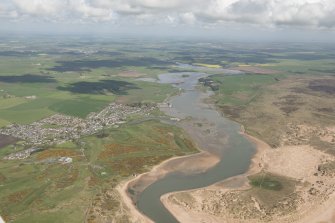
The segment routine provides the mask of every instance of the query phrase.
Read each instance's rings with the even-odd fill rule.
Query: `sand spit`
[[[233,189],[247,189],[249,186],[247,176],[259,172],[262,168],[261,163],[262,157],[267,150],[272,149],[269,145],[262,141],[254,137],[249,135],[244,132],[243,126],[241,129],[241,133],[252,142],[256,145],[257,150],[252,160],[249,170],[244,174],[233,177],[204,188],[185,191],[184,192],[190,193],[194,192],[203,194],[202,193],[206,194],[207,191],[214,191],[219,190],[223,193]],[[161,201],[165,206],[177,219],[179,221],[183,223],[223,223],[223,218],[219,217],[200,212],[193,211],[183,207],[174,201],[174,195],[181,192],[174,192],[172,193],[166,194],[161,197]],[[202,203],[202,196],[192,196],[196,199],[191,201],[197,203]],[[229,221],[229,223],[235,223],[235,221]]]
[[[177,171],[182,172],[192,173],[196,173],[203,172],[212,167],[219,162],[219,158],[213,155],[206,152],[202,152],[197,154],[187,156],[179,157],[175,157],[165,161],[159,165],[154,167],[150,172],[139,175],[136,177],[120,184],[117,188],[122,198],[125,205],[130,211],[130,215],[132,222],[143,222],[148,223],[152,221],[144,215],[138,211],[132,197],[138,193],[140,193],[148,186],[152,183],[160,179],[169,173]],[[132,195],[128,193],[129,189],[133,190],[134,194]]]
[[[159,165],[153,168],[150,172],[140,175],[133,180],[128,183],[128,188],[134,191],[134,193],[140,193],[147,187],[154,182],[164,177],[166,174],[174,172],[189,173],[197,173],[204,172],[208,169],[212,167],[219,162],[219,158],[213,155],[206,152],[202,152],[197,154],[187,156],[171,158],[171,159],[165,161]]]
[[[128,186],[130,182],[137,179],[137,177],[134,179],[133,179],[123,182],[118,185],[116,189],[120,193],[122,200],[124,206],[129,210],[129,214],[128,214],[130,222],[137,223],[153,223],[150,219],[138,211],[138,210],[131,199],[129,195],[128,197]]]
[[[182,223],[225,223],[260,223],[264,222],[281,223],[320,223],[333,223],[335,219],[335,175],[328,175],[319,170],[319,166],[330,162],[335,162],[335,157],[321,150],[314,149],[311,145],[285,145],[273,150],[269,145],[254,137],[244,133],[244,129],[242,126],[241,133],[257,146],[257,151],[252,160],[249,170],[244,174],[233,177],[205,188],[167,194],[161,197],[161,201],[170,212]],[[215,155],[215,148],[225,142],[226,138],[215,130],[210,123],[203,122],[199,126],[199,120],[192,120],[179,123],[194,140],[198,147],[203,148],[206,144],[212,153],[203,152],[188,156],[172,158],[153,168],[150,172],[138,176],[122,184],[118,189],[121,194],[126,207],[130,210],[131,222],[153,222],[138,211],[136,207],[136,194],[142,192],[147,186],[171,172],[182,170],[187,173],[194,173],[204,171],[216,164],[220,160]],[[248,176],[264,172],[264,171],[278,175],[293,181],[298,182],[292,197],[288,196],[288,200],[281,201],[280,205],[287,206],[287,210],[269,210],[272,214],[268,216],[262,203],[257,196],[252,196],[245,200],[245,191],[250,191]],[[225,207],[221,206],[225,201],[237,199],[243,198],[237,207],[247,205],[236,213],[230,213],[227,208],[228,202]],[[128,194],[128,189],[132,190],[134,194]],[[212,140],[216,137],[219,141]],[[201,127],[201,131],[195,129]]]
[[[166,208],[182,223],[238,223],[259,223],[263,222],[282,223],[335,223],[335,180],[333,172],[328,173],[320,169],[320,165],[334,162],[335,158],[331,155],[316,149],[308,145],[284,146],[276,149],[272,149],[267,144],[256,138],[245,134],[246,137],[257,145],[257,152],[253,159],[252,165],[247,173],[224,181],[208,187],[184,192],[171,193],[163,196],[161,199]],[[267,210],[258,198],[252,196],[246,199],[247,193],[251,187],[249,186],[247,176],[265,171],[299,181],[292,196],[298,198],[283,202],[284,206],[295,208],[286,212],[281,210],[284,214],[272,213],[269,218],[265,213]],[[227,200],[224,199],[228,193],[231,199],[241,199],[246,205],[237,212],[231,213],[231,209],[227,208]],[[259,212],[255,217],[250,217],[245,213]]]
[[[220,136],[217,143],[208,143],[212,139],[218,136],[212,125],[200,120],[187,120],[179,123],[182,127],[195,141],[196,146],[199,147],[200,153],[179,157],[173,157],[152,168],[153,169],[149,172],[141,174],[120,184],[117,189],[121,195],[124,204],[130,211],[131,222],[152,222],[151,220],[141,213],[136,207],[136,195],[140,193],[152,183],[162,178],[169,173],[178,171],[178,172],[191,174],[204,172],[215,165],[220,161],[219,157],[212,153],[207,152],[200,149],[207,143],[209,148],[217,148],[217,146],[224,142],[226,136]],[[199,131],[194,131],[195,126],[201,130]],[[132,194],[128,193],[131,189]],[[201,125],[197,124],[201,123]]]

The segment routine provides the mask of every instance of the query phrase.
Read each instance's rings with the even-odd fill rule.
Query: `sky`
[[[45,33],[90,33],[100,34],[121,32],[126,33],[154,35],[170,35],[211,36],[226,36],[232,38],[236,38],[248,36],[252,38],[279,38],[298,39],[331,40],[335,39],[335,0],[0,0],[0,32],[4,33],[13,31],[18,32]]]

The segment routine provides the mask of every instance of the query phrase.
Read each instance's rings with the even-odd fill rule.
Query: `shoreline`
[[[170,158],[155,166],[148,172],[143,173],[137,176],[120,183],[117,188],[117,191],[120,193],[122,200],[128,209],[131,215],[130,218],[135,222],[153,223],[153,221],[137,209],[136,205],[131,198],[128,192],[131,185],[138,182],[142,180],[144,181],[144,187],[146,187],[163,177],[167,174],[173,172],[173,170],[166,170],[166,167],[174,161],[192,159],[191,162],[198,163],[196,158],[193,157],[199,157],[201,158],[208,155],[213,156],[213,155],[199,148],[199,153],[192,154],[184,156]],[[210,188],[221,187],[220,184],[233,180],[246,178],[247,176],[257,172],[262,168],[258,166],[259,161],[264,151],[272,148],[269,145],[257,138],[247,134],[243,131],[241,131],[240,134],[247,138],[251,142],[256,146],[256,150],[251,160],[248,170],[244,173],[224,180],[204,188]],[[163,195],[161,198],[161,202],[170,213],[174,216],[180,216],[183,214],[179,212],[175,212],[168,202],[167,198],[172,194],[177,192],[173,192]],[[202,172],[214,166],[217,162],[204,168],[200,168]],[[202,189],[200,188],[189,190],[185,191],[192,191]],[[239,189],[241,189],[248,186],[249,185],[245,185]],[[141,179],[149,176],[149,179]],[[243,129],[243,126],[240,127]]]
[[[207,157],[212,158],[214,156],[200,149],[198,153],[183,156],[173,157],[168,159],[155,166],[148,172],[143,173],[135,177],[126,180],[118,185],[116,189],[120,193],[122,200],[126,206],[129,210],[131,214],[130,218],[136,222],[154,223],[153,221],[143,214],[137,209],[136,205],[133,201],[129,195],[128,191],[131,184],[137,183],[139,181],[144,181],[142,185],[145,188],[156,181],[168,174],[174,171],[173,169],[169,171],[165,169],[171,162],[180,160],[183,161],[189,159],[194,159],[195,163],[199,158],[201,159]],[[217,157],[217,161],[212,164],[214,165],[208,165],[203,168],[198,169],[201,171],[205,171],[215,165],[219,160]],[[148,179],[144,179],[147,177]]]
[[[204,158],[206,155],[210,157],[216,156],[214,151],[211,152],[203,150],[202,148],[208,147],[207,137],[200,131],[193,131],[194,129],[193,125],[200,120],[194,119],[191,121],[183,121],[176,124],[187,132],[198,149],[199,153],[178,157],[173,157],[155,166],[148,172],[139,175],[124,182],[118,190],[120,193],[123,201],[130,210],[131,215],[130,218],[134,218],[137,220],[141,220],[149,223],[154,222],[137,209],[136,202],[128,192],[135,183],[140,184],[140,190],[132,190],[135,191],[143,191],[148,186],[163,177],[167,174],[172,172],[175,170],[182,170],[177,168],[174,169],[164,168],[174,161],[191,159],[191,163],[185,167],[202,164],[207,162],[197,162],[196,157]],[[263,151],[271,148],[269,145],[259,139],[245,133],[243,125],[231,119],[228,119],[241,127],[239,133],[255,146],[255,152],[251,158],[249,166],[245,173],[231,177],[222,181],[210,185],[207,187],[213,187],[218,186],[223,182],[233,179],[245,178],[253,172],[257,172],[259,168],[257,165],[263,153]],[[206,101],[212,92],[207,91],[200,95],[201,106],[205,106],[219,113],[221,117],[223,115],[216,106],[208,101]],[[214,137],[218,140],[216,146],[221,145],[225,143],[225,135],[219,135],[215,130],[213,135],[212,130],[210,137]],[[217,156],[217,160],[209,165],[205,165],[197,170],[205,171],[220,162],[220,160]],[[170,210],[162,199],[170,194],[175,193],[173,192],[161,196],[161,201],[165,208],[175,217],[181,213],[176,214],[170,211]],[[160,110],[169,116],[172,116],[164,108]],[[163,102],[170,101],[172,96],[170,96]],[[209,124],[206,120],[203,124],[208,125]],[[190,171],[184,170],[185,172],[190,173]],[[203,140],[198,140],[203,136]],[[180,90],[177,95],[181,93]]]
[[[169,196],[170,196],[176,193],[185,192],[190,192],[199,190],[204,189],[218,189],[218,188],[222,190],[222,186],[228,182],[235,181],[241,181],[244,183],[241,185],[232,189],[237,190],[241,190],[246,189],[250,187],[246,178],[250,175],[254,174],[260,171],[263,168],[259,164],[265,151],[272,149],[268,144],[259,139],[244,132],[244,128],[241,124],[241,130],[240,134],[247,138],[251,142],[256,146],[256,150],[251,160],[250,166],[246,172],[242,174],[228,178],[224,180],[208,186],[206,187],[189,190],[174,192],[169,193],[164,195],[160,199],[164,206],[173,216],[177,218],[177,220],[184,219],[179,222],[194,223],[194,218],[190,218],[187,214],[174,206],[169,200]],[[213,216],[210,220],[210,222],[220,222],[221,218]],[[196,216],[199,217],[204,217],[204,219],[208,219],[209,216]],[[224,190],[231,190],[231,187]]]
[[[241,133],[257,146],[257,151],[254,156],[250,167],[246,173],[230,178],[207,187],[189,190],[174,192],[161,196],[161,201],[171,214],[176,217],[179,222],[188,223],[202,223],[206,222],[215,223],[227,222],[232,223],[239,223],[244,222],[257,223],[259,219],[250,219],[247,221],[244,219],[235,219],[231,218],[227,215],[220,216],[208,214],[200,209],[192,209],[188,208],[189,203],[180,203],[177,193],[184,192],[190,193],[195,203],[203,201],[206,197],[206,193],[213,191],[220,191],[222,194],[230,191],[244,191],[250,188],[247,177],[254,174],[260,173],[265,168],[278,174],[288,173],[283,176],[299,179],[295,176],[296,172],[285,172],[281,165],[285,165],[280,162],[289,154],[296,158],[297,155],[301,157],[295,162],[296,168],[300,165],[305,166],[305,162],[309,162],[309,168],[316,170],[321,160],[331,160],[335,161],[335,158],[330,155],[314,149],[308,145],[294,146],[287,146],[281,147],[281,150],[273,149],[268,145],[257,138],[242,132]],[[286,216],[281,219],[274,219],[269,222],[276,223],[282,222],[311,223],[321,222],[326,223],[335,222],[335,190],[330,188],[331,191],[328,198],[322,199],[315,202],[306,202],[301,204],[297,211],[291,215]],[[299,171],[304,173],[307,179],[318,178],[311,172],[307,172],[303,169]],[[324,184],[334,185],[335,181],[332,177],[327,177],[331,180]],[[273,166],[268,166],[270,162],[278,162]],[[292,153],[291,149],[296,149],[296,153]],[[277,168],[281,172],[276,172],[274,168]],[[271,157],[276,161],[271,161]],[[316,160],[310,160],[311,157]]]
[[[180,161],[191,159],[187,167],[194,165],[199,165],[199,163],[205,163],[205,165],[197,170],[204,171],[216,165],[220,161],[218,157],[215,162],[210,162],[210,165],[206,165],[208,162],[198,162],[198,159],[193,157],[203,158],[207,156],[212,157],[216,157],[216,155],[201,149],[203,142],[197,142],[198,136],[190,128],[189,124],[195,124],[194,120],[185,122],[185,120],[177,125],[185,130],[191,137],[199,151],[198,153],[177,157],[170,158],[155,166],[150,170],[137,176],[120,183],[117,189],[121,196],[122,200],[129,210],[131,215],[130,218],[136,222],[152,223],[153,221],[145,215],[139,211],[131,196],[127,191],[137,182],[140,186],[140,190],[133,190],[136,191],[142,191],[148,186],[163,177],[167,174],[178,170],[178,167],[173,169],[166,168],[175,161],[182,160]],[[241,129],[239,133],[249,141],[255,145],[255,154],[252,156],[249,168],[247,169],[245,173],[220,181],[208,186],[209,187],[216,187],[220,184],[229,180],[234,179],[244,178],[252,172],[250,171],[257,172],[257,164],[259,159],[264,150],[271,148],[271,147],[261,140],[249,135],[245,133],[243,125],[233,120],[229,119],[231,121],[239,125]],[[201,95],[201,100],[205,106],[223,115],[216,106],[203,99],[208,98]],[[170,213],[176,218],[176,214],[169,209],[164,201],[164,197],[165,197],[175,192],[164,194],[161,198],[161,202]],[[163,101],[170,101],[172,95]],[[184,170],[185,172],[190,173],[190,171]],[[163,108],[163,112],[167,112]],[[209,91],[204,94],[209,94]],[[177,216],[181,214],[178,212]],[[223,143],[222,140],[220,146]]]

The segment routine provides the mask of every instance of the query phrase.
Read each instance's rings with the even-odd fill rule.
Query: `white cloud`
[[[107,21],[115,19],[117,17],[115,12],[114,12],[112,8],[104,7],[97,7],[84,0],[69,0],[69,8],[73,10],[70,10],[77,14],[78,17],[85,19],[91,19],[95,21]]]
[[[196,22],[196,18],[194,14],[191,12],[185,12],[187,13],[182,13],[180,16],[182,22],[186,24],[190,24],[190,25],[195,23]]]
[[[55,0],[13,0],[13,2],[16,7],[18,11],[24,14],[35,15],[46,15],[51,16],[57,14],[62,8],[64,4],[64,2],[63,1]]]
[[[175,8],[180,6],[184,2],[181,0],[137,0],[133,3],[137,4],[135,3],[139,4],[138,5],[150,8]]]
[[[215,22],[230,22],[245,23],[258,24],[272,26],[280,25],[291,26],[331,27],[335,27],[334,19],[335,21],[335,1],[331,0],[229,0],[225,1],[219,0],[212,0],[207,9],[199,13],[199,16],[205,19],[214,21]]]
[[[111,21],[121,20],[131,23],[177,24],[201,24],[205,26],[208,24],[231,23],[240,23],[255,24],[265,26],[296,26],[319,27],[326,27],[335,28],[335,0],[1,0],[0,7],[0,16],[9,20],[24,18],[28,18],[57,21],[84,21],[88,22]]]

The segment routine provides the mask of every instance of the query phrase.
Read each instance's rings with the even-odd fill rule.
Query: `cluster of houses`
[[[137,114],[148,115],[156,106],[129,106],[120,104],[112,103],[99,112],[89,114],[87,118],[83,119],[59,114],[54,115],[45,119],[26,125],[13,124],[1,129],[0,130],[0,134],[9,135],[24,140],[27,144],[36,146],[58,144],[70,140],[77,139],[84,135],[92,135],[107,127],[117,126],[125,121],[127,117],[133,114]]]
[[[33,147],[22,151],[21,151],[14,153],[12,153],[4,157],[3,159],[8,160],[20,160],[28,158],[31,154],[40,150],[42,149],[35,147]]]

